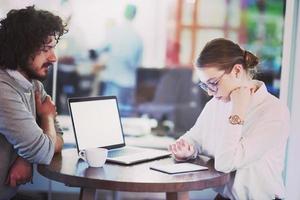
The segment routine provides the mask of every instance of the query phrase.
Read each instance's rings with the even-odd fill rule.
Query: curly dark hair
[[[53,14],[48,11],[42,10],[38,10],[33,6],[29,6],[25,8],[17,10],[14,9],[8,12],[6,18],[0,20],[0,67],[3,69],[10,69],[15,70],[19,67],[22,68],[27,67],[30,57],[34,57],[43,45],[47,44],[47,40],[49,36],[54,36],[57,42],[62,35],[67,32],[66,26],[60,17]]]

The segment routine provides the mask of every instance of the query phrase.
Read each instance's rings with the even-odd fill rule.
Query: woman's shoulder
[[[263,107],[264,112],[269,114],[271,116],[277,118],[282,118],[284,119],[289,116],[289,110],[286,104],[280,99],[276,97],[269,93],[266,98],[262,105]]]
[[[276,120],[285,119],[289,116],[289,111],[287,106],[285,102],[284,102],[280,99],[272,94],[268,91],[266,85],[261,81],[259,81],[255,80],[257,85],[259,85],[259,89],[255,92],[253,102],[252,109],[257,111],[261,116],[262,117],[266,117],[271,120],[278,119]]]

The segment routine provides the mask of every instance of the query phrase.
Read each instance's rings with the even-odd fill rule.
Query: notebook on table
[[[132,164],[155,159],[169,156],[170,152],[162,150],[126,146],[118,107],[117,98],[114,96],[103,96],[99,97],[91,97],[69,98],[68,101],[69,108],[75,137],[76,145],[78,151],[90,148],[100,147],[109,149],[107,160],[113,162],[124,164]]]
[[[184,173],[195,172],[205,170],[209,169],[208,168],[204,166],[196,165],[198,164],[188,163],[173,163],[171,164],[158,164],[151,166],[150,165],[150,169],[162,172],[169,174],[175,174]]]

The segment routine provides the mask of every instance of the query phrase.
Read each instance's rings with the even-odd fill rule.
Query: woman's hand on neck
[[[242,119],[244,120],[245,118],[246,113],[250,105],[251,101],[253,95],[257,89],[257,86],[254,81],[250,80],[247,80],[242,83],[240,87],[238,87],[232,91],[230,95],[230,99],[232,103],[232,110],[231,114],[233,115],[237,115]]]

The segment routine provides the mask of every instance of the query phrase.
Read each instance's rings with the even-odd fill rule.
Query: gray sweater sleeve
[[[12,144],[18,155],[26,159],[30,162],[34,163],[49,164],[54,154],[54,144],[52,140],[48,137],[38,125],[34,117],[30,111],[26,108],[25,104],[17,90],[13,89],[10,85],[6,84],[0,84],[0,133],[4,135],[10,144]]]

